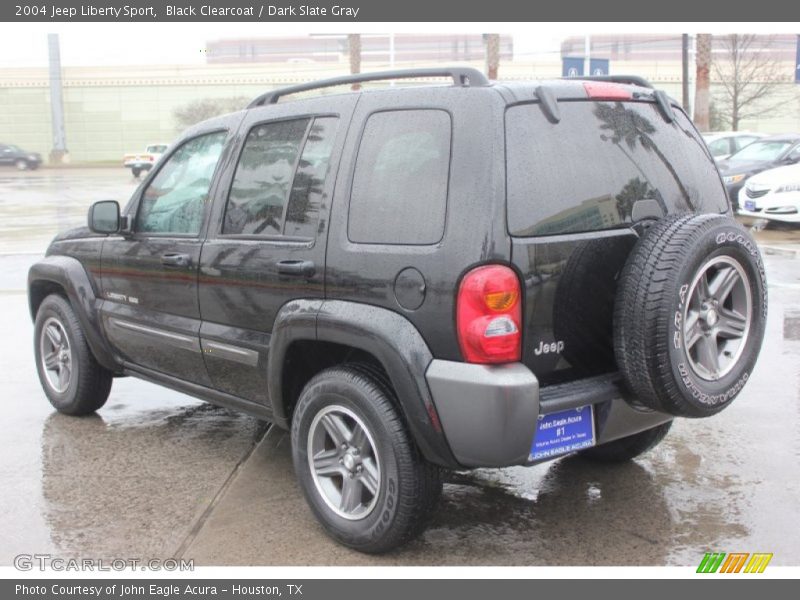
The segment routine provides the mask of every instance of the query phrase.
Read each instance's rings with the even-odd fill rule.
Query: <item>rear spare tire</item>
[[[706,417],[725,409],[739,393],[750,376],[762,343],[767,315],[767,294],[763,262],[755,242],[737,222],[725,215],[679,215],[659,221],[647,230],[636,244],[620,277],[614,315],[614,340],[617,363],[637,402],[649,408],[678,416]]]

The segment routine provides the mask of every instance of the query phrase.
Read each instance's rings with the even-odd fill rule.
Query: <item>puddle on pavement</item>
[[[41,459],[42,511],[53,542],[60,552],[69,555],[91,552],[93,556],[115,556],[164,557],[174,555],[197,517],[208,505],[239,462],[267,429],[264,423],[241,414],[204,404],[150,408],[115,402],[95,416],[74,419],[54,412],[44,420],[41,438]]]

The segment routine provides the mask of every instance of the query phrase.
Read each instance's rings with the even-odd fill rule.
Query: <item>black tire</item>
[[[679,215],[659,221],[648,229],[636,244],[620,277],[614,315],[615,351],[618,365],[637,402],[649,408],[678,416],[707,418],[729,406],[749,378],[762,344],[767,313],[767,294],[763,261],[755,243],[746,230],[730,217],[722,215]],[[721,330],[731,326],[734,316],[742,325],[739,339]],[[725,280],[735,281],[726,296],[718,297],[709,289],[728,290]],[[690,333],[693,339],[687,340],[684,325],[695,324]]]
[[[20,171],[28,170],[30,167],[29,162],[24,159],[19,159],[15,161],[15,167]]]
[[[331,537],[343,545],[365,553],[382,553],[394,549],[412,539],[421,532],[442,488],[441,470],[423,459],[412,440],[393,402],[394,394],[383,378],[364,365],[344,365],[325,370],[314,377],[303,389],[293,415],[291,436],[294,468],[305,497],[312,511]],[[372,455],[373,465],[380,464],[377,491],[374,495],[362,488],[359,505],[350,512],[344,511],[340,501],[337,512],[330,497],[316,481],[309,459],[309,450],[319,456],[313,449],[314,440],[319,440],[318,428],[322,426],[321,415],[343,416],[352,433],[359,426],[363,426],[375,448],[361,456]],[[325,485],[331,485],[335,497],[338,480],[343,491],[349,471],[342,465],[340,475],[325,477]],[[329,442],[333,439],[323,430],[322,436]],[[338,452],[331,442],[329,452]],[[350,414],[361,421],[356,422]]]
[[[132,168],[131,170],[134,178],[139,178],[141,173],[141,169],[137,168]]]
[[[559,277],[554,296],[554,315],[553,326],[555,339],[564,343],[563,357],[584,375],[594,375],[616,370],[613,337],[613,317],[618,275],[622,270],[634,244],[631,238],[623,236],[586,241],[575,247]]]
[[[34,331],[34,343],[36,366],[41,384],[51,404],[61,413],[76,416],[91,414],[103,406],[109,395],[114,375],[98,363],[89,348],[79,322],[69,302],[60,295],[52,294],[44,299],[37,312]],[[42,353],[46,350],[55,348],[45,330],[45,326],[60,337],[66,335],[67,347],[58,355],[68,354],[69,376],[64,378],[63,389],[59,389],[59,374],[47,370],[43,357],[54,353]],[[61,363],[62,370],[67,361]]]
[[[585,459],[598,462],[611,463],[626,462],[654,448],[665,438],[672,425],[672,420],[652,428],[617,440],[580,451],[578,455]]]

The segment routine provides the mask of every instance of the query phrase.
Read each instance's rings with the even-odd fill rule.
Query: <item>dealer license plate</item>
[[[539,416],[536,433],[533,442],[529,459],[531,461],[546,459],[590,447],[595,445],[595,438],[593,412],[593,405],[581,407]]]
[[[744,203],[745,210],[752,212],[755,211],[755,202],[751,200],[746,200]]]

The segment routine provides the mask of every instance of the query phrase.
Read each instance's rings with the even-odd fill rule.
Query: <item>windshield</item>
[[[770,141],[768,142],[755,142],[747,146],[737,153],[730,157],[729,161],[770,161],[778,159],[792,144],[792,142],[784,141]]]
[[[165,151],[167,147],[166,145],[151,145],[146,148],[146,152],[150,153],[159,154],[163,154]]]

